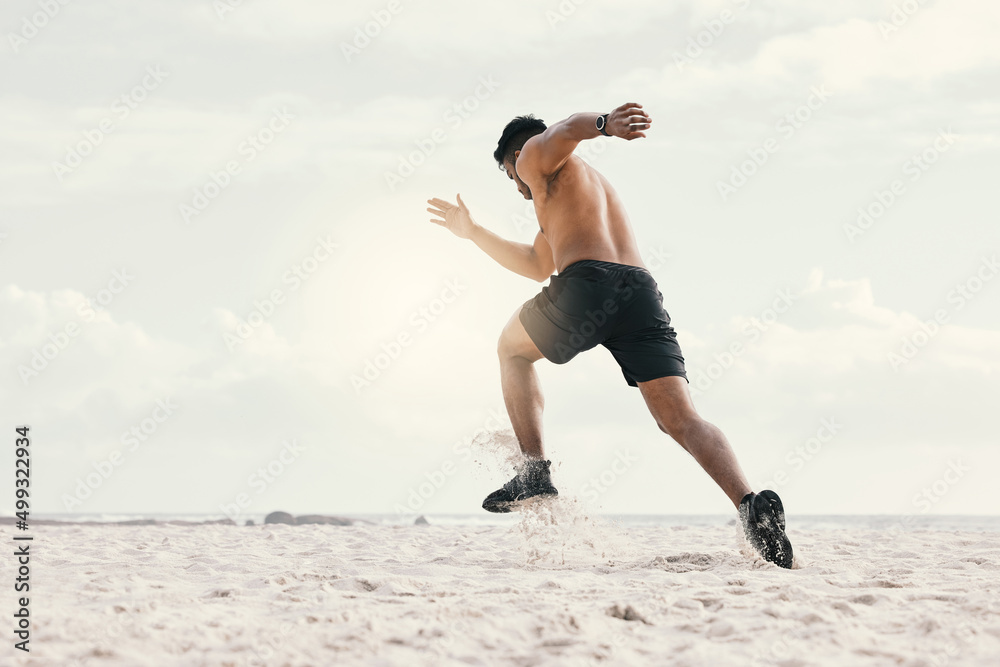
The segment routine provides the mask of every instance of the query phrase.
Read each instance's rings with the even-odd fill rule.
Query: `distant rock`
[[[296,521],[295,517],[287,512],[276,511],[268,514],[265,518],[264,524],[280,524],[295,525]]]
[[[353,522],[349,519],[338,517],[318,515],[303,515],[294,519],[294,523],[301,525],[312,524],[319,524],[345,526],[352,525]]]
[[[425,516],[421,515],[416,518],[416,519],[414,523],[416,525],[429,525],[429,523]]]
[[[247,519],[245,526],[254,526],[255,524],[255,522],[251,519]]]

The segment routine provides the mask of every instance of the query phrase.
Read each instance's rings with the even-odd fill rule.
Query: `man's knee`
[[[505,359],[520,356],[519,346],[517,343],[517,338],[512,331],[509,323],[502,331],[497,342],[497,354],[500,359]]]
[[[501,333],[498,339],[496,348],[497,354],[501,359],[512,356],[510,352],[511,347],[506,327]]]
[[[519,319],[519,312],[515,312],[502,331],[497,343],[497,353],[501,360],[517,357],[522,357],[532,362],[536,361],[543,356],[528,335]]]
[[[699,425],[702,420],[695,414],[680,413],[662,417],[656,419],[657,424],[661,431],[668,435],[683,446],[688,433]]]

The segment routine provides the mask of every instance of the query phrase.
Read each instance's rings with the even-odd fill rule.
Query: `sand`
[[[4,665],[700,665],[718,666],[779,665],[1000,665],[1000,533],[857,530],[788,530],[797,551],[796,569],[783,571],[752,556],[734,526],[620,526],[590,516],[568,501],[534,507],[509,526],[223,526],[47,526],[34,529],[31,605],[34,624],[30,656],[15,655],[9,639],[0,656]],[[4,559],[4,576],[13,579],[11,559]],[[5,608],[14,608],[10,591]],[[2,528],[9,545],[10,527]]]

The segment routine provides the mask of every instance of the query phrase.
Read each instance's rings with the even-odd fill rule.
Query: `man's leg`
[[[735,506],[739,507],[740,501],[751,489],[731,447],[721,430],[701,418],[695,410],[685,379],[678,376],[668,376],[637,384],[650,411],[660,429],[669,435],[691,454],[702,467],[723,490]]]
[[[533,364],[543,356],[526,332],[519,318],[520,307],[504,327],[497,348],[500,364],[502,390],[507,411],[522,452],[530,459],[544,459],[542,436],[542,417],[544,402],[539,381]]]

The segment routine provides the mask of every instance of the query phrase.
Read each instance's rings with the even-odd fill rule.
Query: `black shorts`
[[[530,338],[547,359],[558,364],[565,363],[581,352],[602,344],[610,351],[620,366],[629,386],[664,376],[679,376],[687,379],[683,357],[668,315],[662,304],[662,296],[652,275],[641,267],[596,260],[582,260],[573,263],[551,278],[549,284],[537,295],[523,304],[519,318]]]

